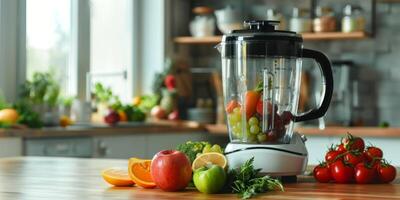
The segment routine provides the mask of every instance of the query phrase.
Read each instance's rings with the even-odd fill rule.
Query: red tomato
[[[343,161],[339,160],[333,163],[332,162],[331,170],[331,174],[336,183],[350,183],[354,181],[354,167],[350,165],[344,163]]]
[[[365,163],[359,163],[355,168],[355,177],[356,183],[363,184],[367,184],[374,183],[374,180],[375,182],[377,176],[377,172],[375,168],[367,166]]]
[[[343,160],[347,162],[348,163],[353,164],[351,165],[356,166],[358,164],[363,162],[364,161],[364,157],[362,153],[354,153],[350,152],[346,154],[345,153]]]
[[[313,173],[314,177],[318,182],[325,183],[329,182],[333,180],[332,177],[331,172],[326,163],[322,163],[320,164],[314,168]]]
[[[345,145],[342,144],[338,145],[336,150],[341,153],[343,153],[347,151],[344,146]]]
[[[359,152],[363,152],[365,147],[365,144],[362,138],[358,137],[354,137],[354,136],[348,133],[346,137],[342,139],[342,143],[344,146],[346,150],[358,150]]]
[[[371,146],[372,147],[367,147],[364,154],[365,154],[366,159],[370,162],[371,161],[375,158],[377,160],[378,160],[382,159],[383,155],[383,153],[381,149],[377,147]]]
[[[377,170],[378,178],[381,183],[389,183],[393,181],[396,177],[396,168],[393,166],[389,164],[385,161],[384,162],[378,165]]]
[[[334,162],[341,153],[338,151],[334,150],[330,150],[326,153],[325,157],[325,161],[328,163],[330,163]]]

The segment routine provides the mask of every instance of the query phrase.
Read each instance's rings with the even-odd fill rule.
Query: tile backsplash
[[[358,81],[359,87],[359,103],[361,115],[366,125],[377,125],[382,122],[386,121],[392,126],[400,127],[400,20],[400,3],[379,3],[377,6],[377,27],[375,37],[364,40],[344,41],[318,42],[305,42],[305,47],[319,50],[327,54],[333,60],[349,60],[353,61],[355,65],[351,77],[351,81]]]

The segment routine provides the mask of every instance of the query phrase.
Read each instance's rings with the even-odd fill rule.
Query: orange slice
[[[227,166],[227,160],[225,156],[223,154],[215,152],[210,152],[208,153],[204,153],[196,157],[192,164],[192,170],[194,171],[202,167],[210,164],[214,164],[219,166],[226,170]]]
[[[153,181],[152,177],[150,172],[151,160],[146,160],[135,158],[130,158],[129,161],[129,166],[128,171],[131,178],[136,184],[144,188],[154,188],[156,185]]]
[[[112,185],[121,187],[126,186],[131,186],[135,184],[130,177],[127,170],[125,169],[114,167],[110,168],[109,168],[102,171],[102,176],[105,181]]]

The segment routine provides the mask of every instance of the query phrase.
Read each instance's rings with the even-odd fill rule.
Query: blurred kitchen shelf
[[[365,32],[354,32],[350,33],[334,32],[329,32],[325,33],[306,33],[302,34],[304,40],[307,41],[331,40],[353,40],[364,39],[368,38],[368,34]],[[175,43],[180,44],[216,44],[220,42],[222,38],[222,36],[218,36],[198,37],[184,36],[182,37],[176,37],[174,40]]]
[[[400,137],[400,128],[390,128],[368,127],[347,127],[334,126],[330,127],[326,127],[323,131],[316,127],[295,127],[295,131],[308,136],[344,136],[348,132],[355,136],[370,137]],[[216,134],[227,135],[227,129],[226,125],[222,124],[214,125],[216,124],[204,125],[207,131],[212,134]]]

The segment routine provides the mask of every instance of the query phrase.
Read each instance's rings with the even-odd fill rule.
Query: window
[[[68,94],[70,90],[71,85],[70,81],[76,79],[71,79],[71,65],[70,61],[71,51],[71,0],[26,0],[26,54],[26,75],[29,80],[35,72],[48,72],[53,73],[56,79],[60,81],[61,91],[64,94]]]
[[[132,83],[129,82],[130,78],[129,72],[132,66],[132,59],[133,55],[132,50],[132,7],[133,9],[132,0],[91,0],[90,3],[91,17],[90,21],[91,25],[90,29],[90,62],[91,84],[99,82],[106,86],[111,88],[114,94],[118,95],[122,101],[129,101],[132,97]]]

